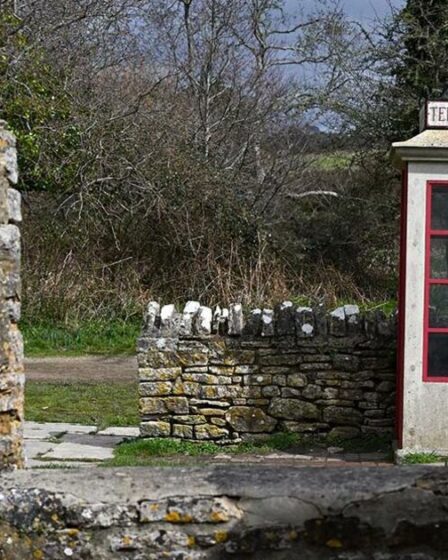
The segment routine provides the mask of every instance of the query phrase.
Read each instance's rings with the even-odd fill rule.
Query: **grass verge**
[[[402,463],[410,465],[413,464],[430,464],[442,462],[447,462],[447,459],[441,457],[434,453],[425,453],[414,453],[406,455],[402,460]]]
[[[21,328],[24,338],[26,355],[35,357],[46,356],[74,356],[88,354],[134,354],[136,342],[141,326],[139,321],[135,319],[127,321],[95,321],[85,322],[80,325],[67,325],[44,323],[31,324],[26,322],[21,323]]]
[[[203,458],[221,453],[226,454],[265,454],[280,451],[287,451],[305,453],[311,450],[326,449],[330,444],[334,444],[334,440],[318,440],[291,433],[278,433],[261,440],[230,445],[222,446],[212,442],[190,442],[167,438],[139,439],[123,443],[116,448],[114,458],[104,463],[104,466],[112,467],[126,467],[159,466],[172,465],[176,462],[185,463],[186,458]],[[368,452],[379,451],[387,453],[390,448],[390,442],[383,439],[369,437],[364,439],[360,438],[349,442],[341,442],[341,447],[346,451]]]
[[[97,383],[93,384],[71,383],[53,383],[28,381],[25,387],[25,416],[27,420],[42,422],[65,422],[99,426],[100,428],[111,426],[138,426],[138,406],[137,385],[133,383]]]
[[[116,448],[114,458],[104,463],[104,466],[114,466],[118,467],[133,466],[148,466],[161,465],[160,459],[167,459],[191,457],[204,457],[221,453],[226,454],[239,454],[250,453],[265,454],[277,451],[284,451],[299,447],[303,442],[298,434],[277,433],[261,441],[251,442],[245,442],[233,445],[222,446],[212,442],[191,442],[167,438],[139,439],[123,443]]]

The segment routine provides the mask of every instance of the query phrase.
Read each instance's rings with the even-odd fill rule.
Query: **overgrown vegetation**
[[[101,428],[109,426],[135,426],[139,424],[138,409],[137,386],[131,383],[52,383],[27,381],[25,391],[25,416],[27,420],[42,422],[70,422],[96,426]]]
[[[24,314],[29,324],[50,325],[76,333],[84,322],[132,321],[141,316],[142,306],[149,298],[181,302],[194,298],[211,305],[239,299],[247,305],[269,304],[286,298],[301,297],[334,305],[341,300],[365,303],[395,299],[397,270],[399,188],[398,173],[391,168],[387,153],[391,141],[409,130],[399,126],[416,100],[409,91],[417,84],[420,92],[435,92],[446,83],[442,73],[434,80],[431,63],[415,59],[414,52],[444,53],[445,32],[431,35],[447,12],[421,0],[409,0],[406,11],[392,11],[388,20],[364,30],[331,1],[314,3],[311,10],[300,2],[290,15],[279,0],[178,0],[169,3],[159,0],[62,0],[50,8],[43,0],[26,3],[0,0],[0,116],[8,121],[18,137],[24,210]],[[52,345],[71,346],[56,334],[51,332]],[[428,18],[418,15],[427,8]],[[28,345],[40,352],[36,342]]]

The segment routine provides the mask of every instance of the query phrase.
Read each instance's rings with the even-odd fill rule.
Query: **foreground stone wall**
[[[20,231],[17,225],[21,220],[20,195],[13,187],[17,182],[17,163],[15,138],[7,129],[4,122],[0,120],[0,470],[22,466],[22,433],[24,378],[23,367],[23,347],[22,340],[17,324],[20,317]]]
[[[214,440],[225,443],[282,431],[350,439],[363,433],[391,435],[394,417],[395,363],[395,319],[377,313],[361,316],[356,305],[345,306],[327,314],[322,309],[296,308],[286,301],[275,310],[255,310],[245,317],[241,305],[233,305],[228,309],[212,310],[190,301],[181,314],[171,305],[161,307],[153,301],[148,305],[142,335],[138,342],[139,386],[142,435],[150,437],[173,437],[194,440]]]
[[[448,547],[448,478],[446,469],[435,467],[329,469],[228,466],[211,466],[203,468],[98,469],[62,471],[23,471],[2,476],[0,500],[0,558],[7,560],[41,559],[60,560],[65,558],[93,560],[125,559],[132,560],[223,560],[227,559],[286,560],[419,560],[446,559]]]

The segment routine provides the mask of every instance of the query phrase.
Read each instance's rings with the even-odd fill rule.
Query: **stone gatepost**
[[[0,120],[0,470],[23,467],[22,447],[24,403],[23,342],[18,327],[20,315],[20,261],[21,255],[20,232],[17,224],[21,221],[20,196],[19,192],[13,188],[18,179],[16,145],[15,137],[7,128],[4,122]]]

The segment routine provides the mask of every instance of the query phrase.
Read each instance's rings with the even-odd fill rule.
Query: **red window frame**
[[[432,216],[432,195],[433,187],[445,186],[448,191],[448,181],[439,181],[433,180],[427,182],[426,203],[426,221],[425,260],[425,277],[424,318],[423,366],[423,379],[425,382],[448,383],[448,363],[447,366],[447,377],[428,376],[429,348],[429,335],[434,333],[437,334],[448,334],[448,327],[430,327],[430,294],[431,286],[436,285],[448,285],[448,278],[434,279],[431,276],[431,241],[433,237],[448,237],[448,230],[433,230],[431,222]]]

